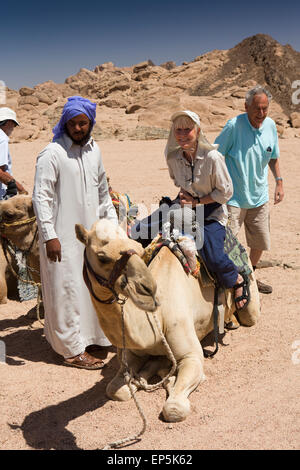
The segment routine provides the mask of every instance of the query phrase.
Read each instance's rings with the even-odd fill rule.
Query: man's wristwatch
[[[281,177],[276,177],[275,180],[276,182],[281,181],[283,181],[283,178]]]

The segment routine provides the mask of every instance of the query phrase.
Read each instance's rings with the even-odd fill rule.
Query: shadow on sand
[[[113,377],[117,368],[117,358],[113,357],[109,362],[112,367],[102,369],[103,379],[96,383],[93,387],[78,395],[61,402],[55,405],[49,406],[37,411],[35,411],[26,416],[21,426],[9,424],[12,429],[17,429],[21,430],[27,445],[34,449],[51,450],[83,450],[77,446],[76,437],[67,428],[69,422],[78,418],[88,413],[99,409],[109,400],[105,395],[105,389],[108,383]]]
[[[113,356],[108,362],[109,366],[102,369],[102,379],[91,388],[78,395],[54,405],[32,412],[26,416],[21,426],[8,423],[11,428],[21,430],[27,445],[34,449],[54,450],[82,450],[77,445],[75,436],[67,428],[69,422],[98,409],[105,405],[109,400],[104,393],[108,383],[114,376],[119,367],[117,357]],[[24,360],[44,363],[61,365],[63,359],[54,352],[44,337],[42,324],[32,330],[31,325],[34,320],[29,319],[27,315],[22,315],[15,320],[0,320],[0,329],[15,329],[12,333],[8,333],[5,337],[7,352],[7,364],[16,366],[24,364]],[[211,351],[215,347],[214,336],[213,332],[201,341],[203,349]],[[97,351],[94,355],[102,359],[107,357],[108,352],[116,352],[115,347]],[[219,345],[226,346],[223,341],[225,335],[219,335]],[[16,355],[21,360],[15,360]],[[16,331],[17,327],[22,328]]]

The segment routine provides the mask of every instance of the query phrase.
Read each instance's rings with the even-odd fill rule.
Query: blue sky
[[[111,61],[117,66],[129,66],[150,58],[157,65],[171,59],[179,65],[213,49],[229,49],[247,37],[260,33],[268,34],[282,44],[290,44],[295,50],[300,51],[300,2],[295,0],[275,1],[267,0],[263,2],[255,0],[246,3],[241,0],[215,1],[202,3],[201,0],[119,1],[102,0],[74,1],[53,0],[47,3],[33,0],[20,3],[8,2],[0,6],[1,18],[0,79],[10,88],[18,90],[21,86],[33,86],[49,79],[62,84],[67,76],[77,73],[82,66],[92,70],[99,64]]]

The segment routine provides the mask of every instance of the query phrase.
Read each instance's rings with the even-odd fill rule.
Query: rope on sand
[[[177,366],[176,360],[169,346],[163,333],[158,319],[156,313],[152,314],[154,319],[163,343],[167,350],[168,356],[172,363],[172,367],[168,374],[159,382],[149,386],[146,381],[138,377],[134,378],[132,372],[129,368],[126,356],[125,331],[124,318],[124,309],[122,303],[121,307],[122,323],[123,349],[122,350],[122,357],[121,361],[125,368],[124,375],[124,381],[128,386],[132,397],[134,401],[143,422],[142,428],[140,432],[134,435],[113,442],[106,445],[102,450],[107,450],[118,447],[128,442],[139,440],[140,436],[142,436],[146,430],[147,426],[147,421],[144,413],[137,399],[133,385],[133,384],[147,391],[153,391],[157,389],[162,385],[175,373]]]

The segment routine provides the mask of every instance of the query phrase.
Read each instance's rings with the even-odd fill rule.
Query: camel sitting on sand
[[[169,372],[171,363],[167,356],[166,347],[161,335],[163,333],[177,364],[176,373],[168,381],[167,386],[168,398],[163,407],[163,415],[166,421],[173,422],[185,420],[190,411],[190,403],[188,397],[204,378],[203,366],[204,358],[200,341],[214,329],[213,313],[214,290],[213,286],[200,289],[198,280],[186,274],[180,262],[167,247],[163,247],[147,268],[141,257],[144,251],[141,244],[128,238],[124,231],[107,220],[99,220],[89,232],[81,225],[75,225],[77,237],[86,247],[85,252],[84,275],[101,327],[113,345],[118,348],[119,358],[124,350],[125,341],[128,368],[143,379],[144,383],[156,375],[163,377]],[[106,393],[111,399],[123,401],[130,399],[132,394],[128,385],[124,380],[127,365],[123,359],[119,371],[106,388]],[[260,313],[258,292],[254,276],[250,274],[251,300],[246,308],[239,312],[239,321],[246,326],[254,325]],[[225,322],[235,309],[233,300],[230,305],[225,307]],[[130,385],[135,392],[140,386],[136,381]],[[128,299],[121,306],[122,300]],[[158,318],[158,324],[153,320]]]
[[[7,259],[4,255],[3,249],[6,241],[22,251],[25,255],[28,269],[29,269],[32,279],[36,283],[40,283],[39,247],[38,244],[38,232],[36,220],[33,209],[31,196],[26,195],[18,195],[0,202],[0,235],[2,239],[0,250],[0,303],[6,303],[7,299],[7,272],[9,272],[7,266],[11,261],[9,252],[6,250]],[[16,266],[13,266],[14,271],[16,271]]]

